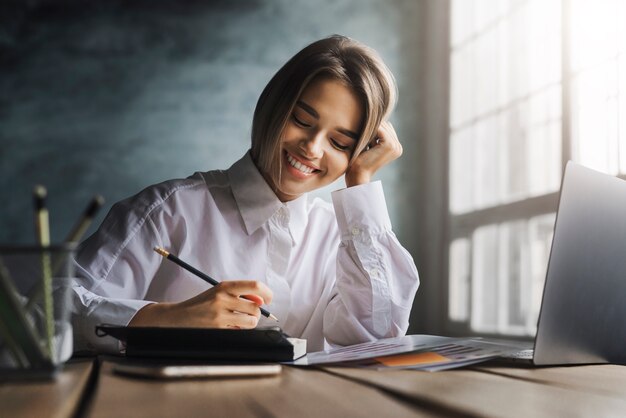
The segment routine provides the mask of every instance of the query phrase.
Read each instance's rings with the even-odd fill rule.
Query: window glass
[[[494,256],[498,251],[498,226],[494,224],[477,228],[472,237],[472,259],[471,313],[470,323],[473,330],[480,332],[497,332],[498,323],[498,257]]]
[[[450,204],[450,211],[456,214],[470,211],[473,206],[473,193],[472,189],[474,184],[473,177],[474,167],[473,169],[474,159],[466,157],[472,154],[474,147],[472,140],[472,127],[453,133],[450,139]]]
[[[555,214],[539,215],[532,206],[525,205],[523,210],[515,208],[528,199],[556,193],[560,185],[562,169],[562,106],[564,94],[561,82],[563,40],[561,34],[562,4],[561,0],[451,0],[450,80],[449,205],[451,217],[463,216],[463,231],[454,231],[455,222],[451,222],[453,239],[449,244],[448,318],[452,321],[466,323],[472,331],[516,335],[535,333]],[[612,102],[606,100],[609,94],[587,91],[583,70],[577,74],[581,79],[574,89],[583,97],[595,94],[601,99],[590,97],[590,105],[576,105],[571,114],[585,112],[590,121],[572,127],[578,134],[590,124],[596,124],[599,116],[588,112],[584,106],[596,106],[602,100],[605,119],[623,120],[624,83],[617,72],[625,59],[614,57],[614,72]],[[618,163],[620,152],[626,157],[626,141],[618,123],[613,128],[607,127],[603,133],[606,145],[597,148],[598,159],[605,161],[610,147],[614,152],[614,165]],[[505,204],[515,211],[517,218],[496,222],[488,217]],[[582,141],[576,147],[586,155],[589,144]],[[617,147],[621,140],[625,146]]]
[[[525,220],[503,223],[499,229],[499,245],[498,260],[499,268],[498,329],[499,333],[516,334],[524,334],[527,314],[528,314],[530,288],[529,283],[530,279],[528,273],[528,233]]]
[[[527,333],[531,335],[535,334],[542,298],[550,251],[552,243],[556,214],[552,213],[531,218],[528,223],[529,257],[529,275],[530,279],[529,294],[526,325]]]
[[[449,318],[453,321],[467,321],[469,318],[469,300],[470,278],[470,239],[462,238],[451,242],[449,253],[449,277],[450,277],[448,306],[449,306]]]

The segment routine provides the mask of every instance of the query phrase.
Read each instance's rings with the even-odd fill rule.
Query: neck
[[[301,196],[301,194],[289,194],[282,191],[280,189],[274,180],[271,174],[263,170],[259,167],[257,162],[253,160],[257,168],[266,182],[270,187],[280,201],[284,203],[294,200]]]

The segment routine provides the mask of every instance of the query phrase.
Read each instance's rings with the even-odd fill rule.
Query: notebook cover
[[[280,328],[276,327],[245,330],[227,329],[195,328],[141,327],[129,327],[106,325],[96,326],[96,335],[101,336],[109,335],[126,343],[126,356],[133,357],[157,357],[214,360],[259,361],[290,361],[294,359],[294,348]]]

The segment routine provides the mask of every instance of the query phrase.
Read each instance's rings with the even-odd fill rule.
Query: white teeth
[[[313,172],[314,171],[313,169],[302,164],[298,161],[294,159],[291,155],[287,153],[287,159],[291,166],[304,173],[309,174]]]

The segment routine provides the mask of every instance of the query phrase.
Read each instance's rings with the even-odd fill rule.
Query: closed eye
[[[343,145],[337,141],[333,139],[329,140],[331,141],[332,146],[341,151],[345,151],[349,150],[350,147],[345,145]]]
[[[311,126],[312,125],[308,124],[300,119],[294,114],[293,113],[292,118],[296,125],[297,125],[304,128],[310,128]]]

